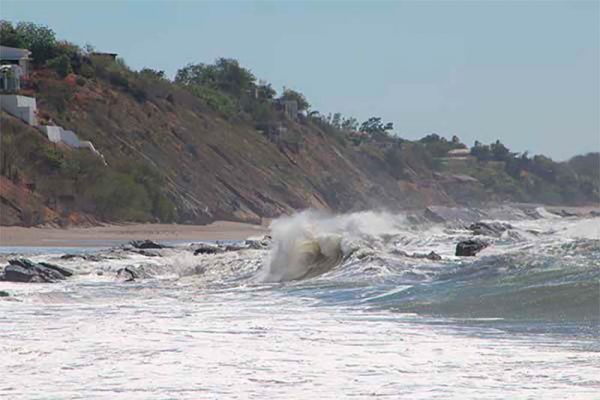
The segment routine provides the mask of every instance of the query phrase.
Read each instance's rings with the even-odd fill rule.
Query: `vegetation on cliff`
[[[544,156],[513,153],[499,141],[488,145],[475,143],[466,157],[449,157],[449,151],[468,148],[455,135],[450,141],[433,133],[413,142],[393,134],[394,124],[373,116],[362,123],[338,113],[326,115],[312,108],[307,98],[297,90],[285,89],[279,96],[269,83],[257,80],[253,73],[233,59],[221,58],[210,64],[192,64],[182,67],[171,82],[162,71],[145,68],[135,72],[120,59],[114,59],[57,39],[51,29],[29,23],[0,22],[0,44],[31,49],[36,69],[22,93],[37,97],[42,124],[55,123],[75,131],[81,137],[92,142],[105,155],[108,166],[88,152],[50,143],[40,132],[3,113],[0,155],[0,174],[15,185],[25,186],[40,199],[38,207],[54,209],[63,218],[78,212],[108,221],[169,221],[202,223],[217,219],[255,221],[308,206],[343,211],[380,206],[397,208],[436,203],[469,203],[510,200],[556,204],[584,204],[599,201],[600,154],[592,153],[559,163]],[[18,201],[4,198],[2,206],[14,209],[13,218],[3,217],[1,223],[40,223],[45,217],[23,219],[33,211],[19,209]]]

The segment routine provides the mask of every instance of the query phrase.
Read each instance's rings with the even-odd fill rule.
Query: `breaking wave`
[[[31,258],[40,261],[50,261],[77,270],[75,281],[112,281],[123,267],[133,271],[140,280],[177,281],[181,284],[192,284],[201,289],[272,288],[286,294],[313,297],[322,305],[345,305],[370,309],[385,309],[397,312],[472,318],[553,318],[583,320],[599,320],[600,268],[600,218],[559,218],[542,209],[530,214],[508,210],[491,213],[449,210],[437,210],[447,218],[416,218],[400,214],[373,211],[339,215],[307,211],[272,221],[270,245],[261,241],[221,244],[202,244],[202,251],[198,252],[198,243],[153,251],[132,252],[121,248],[100,252],[86,258],[61,259],[57,256],[39,255]],[[473,221],[501,222],[502,232],[476,233],[490,245],[474,257],[457,257],[454,253],[456,244],[475,235],[468,227]]]
[[[275,220],[272,225],[273,242],[271,251],[258,275],[263,282],[301,281],[288,290],[304,294],[310,288],[324,286],[338,288],[321,298],[324,304],[344,302],[348,304],[404,312],[462,317],[547,318],[595,320],[599,319],[600,267],[600,245],[599,218],[562,220],[542,209],[537,209],[537,218],[502,221],[509,228],[498,236],[482,237],[492,245],[475,257],[455,257],[454,250],[457,242],[473,235],[467,230],[468,222],[461,224],[410,222],[404,215],[370,212],[334,216],[310,211]]]
[[[271,224],[271,233],[273,240],[271,252],[259,279],[268,282],[279,282],[312,278],[328,272],[342,263],[343,259],[356,249],[359,241],[367,241],[371,242],[385,235],[399,233],[399,224],[403,221],[402,217],[384,213],[367,212],[336,216],[314,211],[305,211],[292,216],[279,218]]]

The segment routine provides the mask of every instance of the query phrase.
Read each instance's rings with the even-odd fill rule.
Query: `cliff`
[[[97,221],[155,221],[187,223],[206,223],[216,220],[256,222],[308,207],[342,212],[384,207],[393,210],[437,204],[449,205],[504,201],[547,201],[558,203],[588,203],[597,201],[598,193],[595,177],[582,181],[572,170],[559,181],[555,170],[546,175],[536,170],[542,162],[527,159],[517,166],[517,156],[500,154],[506,161],[470,157],[469,162],[443,159],[448,149],[466,147],[457,141],[447,141],[434,134],[414,143],[390,135],[379,126],[365,139],[356,140],[352,132],[313,114],[291,114],[278,106],[272,95],[262,98],[246,90],[237,94],[214,85],[174,83],[151,71],[131,71],[125,66],[75,53],[71,58],[69,71],[40,65],[36,68],[21,94],[37,98],[39,123],[58,125],[75,132],[80,139],[88,141],[103,155],[106,165],[92,152],[50,142],[43,132],[6,113],[1,114],[2,147],[1,152],[0,225],[50,223],[93,223]],[[496,158],[499,147],[492,145],[492,156]],[[561,182],[570,182],[567,189]]]

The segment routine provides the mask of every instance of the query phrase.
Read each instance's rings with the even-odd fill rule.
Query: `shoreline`
[[[207,225],[151,224],[134,224],[60,228],[50,227],[34,227],[0,226],[0,247],[104,247],[116,245],[134,240],[142,240],[147,239],[159,242],[175,242],[217,240],[243,240],[251,237],[265,235],[268,231],[268,227],[237,222],[217,221]]]
[[[269,229],[266,224],[271,220],[264,220],[264,225],[227,221],[216,221],[207,225],[200,225],[137,223],[110,224],[94,226],[73,226],[64,228],[45,226],[40,227],[0,226],[0,247],[71,247],[78,248],[109,247],[126,243],[132,240],[142,240],[147,239],[168,244],[183,242],[227,240],[243,240],[252,237],[259,237],[268,233]],[[530,203],[509,203],[508,205],[518,208],[530,208],[543,207],[549,212],[557,215],[566,212],[578,217],[590,217],[591,211],[600,214],[600,205],[574,206],[552,206]]]

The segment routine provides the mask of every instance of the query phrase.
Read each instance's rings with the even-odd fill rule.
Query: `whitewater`
[[[600,399],[600,218],[560,217],[539,208],[531,212],[511,209],[483,212],[468,210],[444,211],[443,219],[375,211],[338,215],[307,211],[273,221],[270,237],[242,242],[212,243],[177,243],[165,249],[141,251],[125,246],[99,249],[1,248],[0,265],[17,256],[71,268],[76,275],[57,283],[24,283],[0,282],[0,289],[11,295],[0,299],[0,399],[305,399],[373,398],[412,399]],[[474,257],[455,257],[456,243],[474,236],[468,225],[477,221],[505,223],[502,233],[476,236],[490,244]],[[119,271],[127,267],[137,278],[127,282]]]

